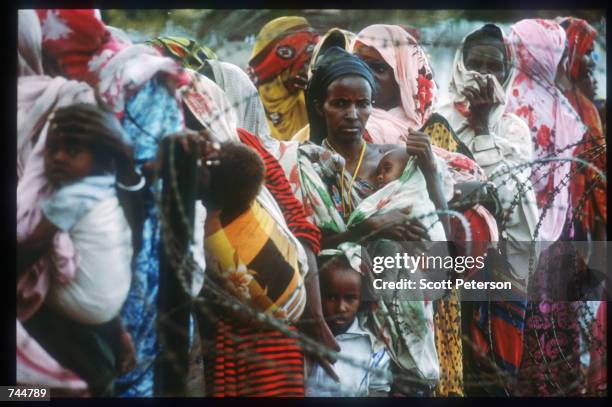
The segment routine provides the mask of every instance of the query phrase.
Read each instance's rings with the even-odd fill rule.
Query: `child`
[[[298,253],[299,243],[274,215],[275,211],[265,206],[258,197],[264,180],[264,164],[255,151],[240,144],[226,143],[221,146],[218,158],[220,164],[201,171],[201,198],[208,211],[205,227],[205,244],[208,281],[215,281],[242,303],[253,309],[286,321],[288,329],[294,330],[293,324],[300,319],[306,304],[306,294]],[[303,396],[303,353],[298,341],[265,324],[257,324],[254,318],[243,312],[232,312],[223,306],[211,331],[213,346],[205,355],[207,396]],[[282,215],[278,209],[277,214],[282,219]]]
[[[400,178],[407,164],[409,156],[407,153],[405,148],[393,148],[384,154],[380,160],[376,171],[377,189],[381,189],[389,183]]]
[[[321,298],[324,316],[341,348],[338,359],[333,367],[340,379],[340,383],[335,383],[320,365],[314,365],[306,384],[306,396],[312,397],[331,396],[387,396],[391,388],[390,357],[385,348],[383,343],[377,340],[371,330],[364,326],[364,318],[359,313],[365,303],[363,301],[367,295],[367,280],[363,273],[361,263],[361,247],[351,243],[344,243],[339,246],[339,250],[324,250],[321,255],[334,255],[332,259],[324,263],[320,269]]]
[[[287,231],[282,228],[256,199],[264,180],[264,166],[262,161],[254,151],[243,145],[227,143],[222,145],[219,157],[220,165],[210,167],[210,184],[201,197],[208,211],[206,222],[206,235],[205,246],[208,254],[212,259],[210,271],[220,277],[227,289],[244,302],[262,311],[295,321],[299,319],[304,308],[305,298],[303,283],[298,265],[297,250],[289,238]]]
[[[129,290],[131,281],[131,264],[133,251],[132,232],[122,205],[117,196],[117,171],[123,176],[130,169],[131,155],[121,140],[120,128],[112,114],[104,112],[92,105],[72,105],[56,111],[47,136],[44,163],[46,176],[53,191],[42,203],[43,218],[31,236],[18,246],[21,265],[44,253],[57,231],[67,231],[78,252],[79,262],[74,278],[67,282],[54,280],[47,295],[45,306],[27,323],[28,331],[63,364],[76,372],[88,382],[93,395],[111,395],[112,381],[118,365],[133,357],[130,338],[121,326],[118,316]],[[137,187],[123,187],[129,190],[136,189]]]

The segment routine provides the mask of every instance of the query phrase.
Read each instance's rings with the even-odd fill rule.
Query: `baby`
[[[359,317],[367,284],[361,270],[356,270],[354,264],[343,253],[325,262],[320,269],[321,301],[324,316],[341,349],[339,360],[332,366],[340,379],[340,383],[334,382],[321,366],[315,364],[306,382],[306,397],[332,396],[355,396],[355,397],[388,395],[391,387],[390,357],[384,346],[362,322]],[[351,243],[345,243],[340,246],[347,247]],[[359,251],[359,246],[353,245]],[[343,360],[347,357],[350,361]]]
[[[391,182],[400,178],[408,162],[409,155],[404,147],[397,147],[399,148],[394,148],[386,152],[380,160],[376,170],[377,189],[381,189]]]
[[[206,181],[200,192],[200,197],[208,212],[205,225],[205,245],[207,256],[208,272],[214,278],[219,278],[224,287],[244,303],[274,316],[294,322],[300,318],[304,310],[306,299],[305,290],[298,260],[298,244],[287,228],[282,227],[266,208],[256,200],[264,181],[265,169],[263,162],[256,152],[242,144],[226,143],[221,146],[218,166],[211,166],[201,174]]]

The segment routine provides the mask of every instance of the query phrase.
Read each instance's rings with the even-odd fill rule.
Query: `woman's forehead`
[[[355,46],[354,53],[358,56],[363,59],[373,60],[377,60],[385,62],[381,54],[374,48],[366,45],[358,41]]]
[[[498,59],[502,61],[504,60],[505,56],[501,50],[496,46],[488,42],[484,42],[480,43],[476,43],[467,48],[464,55],[465,58],[472,58],[479,59],[483,58],[490,59]]]
[[[348,76],[343,76],[331,82],[327,90],[328,96],[337,96],[370,97],[372,90],[368,81],[363,77],[356,75],[346,75]]]

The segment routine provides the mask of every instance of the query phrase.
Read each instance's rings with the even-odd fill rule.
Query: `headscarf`
[[[315,101],[323,102],[326,97],[328,88],[332,82],[341,77],[351,75],[355,75],[363,77],[369,84],[372,90],[372,98],[376,90],[376,81],[369,67],[357,57],[338,47],[334,46],[326,50],[318,60],[307,86],[306,93],[306,105],[311,132],[311,140],[318,144],[327,136],[327,129],[325,121],[317,112],[315,108]]]
[[[400,26],[376,24],[367,27],[358,34],[352,46],[353,51],[361,44],[376,49],[392,69],[401,94],[401,106],[387,111],[375,107],[367,125],[367,130],[374,144],[396,144],[401,136],[407,136],[409,129],[416,130],[420,129],[432,113],[437,93],[437,86],[433,79],[433,73],[425,53],[412,36]]]
[[[606,169],[606,142],[603,132],[600,115],[594,104],[575,84],[580,78],[581,66],[583,58],[588,51],[593,49],[597,31],[584,20],[571,17],[567,17],[558,20],[566,32],[568,39],[568,75],[575,86],[565,91],[565,95],[580,116],[584,124],[589,130],[582,143],[575,150],[575,155],[596,165],[598,169],[605,173]],[[607,192],[606,183],[591,168],[581,168],[580,164],[572,163],[572,179],[570,185],[570,194],[572,201],[572,206],[578,210],[576,216],[581,223],[584,231],[592,233],[596,227],[596,211],[605,224],[607,220]],[[588,188],[590,193],[585,193]]]
[[[211,59],[206,62],[211,67],[213,74],[215,83],[225,92],[227,99],[234,108],[237,115],[237,127],[242,128],[259,137],[264,143],[267,148],[277,140],[272,139],[270,129],[267,122],[264,108],[256,88],[251,81],[246,73],[236,65],[221,61]]]
[[[580,70],[583,58],[589,50],[593,49],[595,40],[597,36],[597,30],[591,26],[588,22],[582,19],[571,17],[567,17],[556,20],[565,30],[568,43],[568,74],[570,79],[575,81],[579,79]]]
[[[271,81],[287,69],[291,70],[292,77],[308,62],[318,39],[318,35],[311,28],[307,20],[301,17],[281,17],[267,23],[258,34],[249,62],[249,71],[255,84],[258,85]]]
[[[46,53],[57,61],[66,78],[84,81],[97,89],[102,99],[112,107],[120,119],[122,117],[126,100],[156,74],[163,73],[174,80],[176,88],[185,85],[188,79],[178,64],[169,58],[161,57],[157,51],[150,46],[128,44],[113,36],[100,19],[96,10],[52,9],[36,10],[41,22],[44,49]]]
[[[37,75],[43,75],[42,60],[42,36],[40,22],[36,13],[32,10],[18,10],[18,76]]]
[[[319,257],[331,257],[340,256],[346,258],[351,268],[355,271],[363,275],[367,275],[367,269],[364,269],[365,264],[362,264],[362,253],[366,252],[363,247],[355,243],[351,242],[343,242],[335,249],[329,249],[323,250],[319,253]]]
[[[299,130],[308,123],[305,106],[304,91],[288,89],[287,86],[310,59],[312,51],[318,39],[306,19],[299,17],[281,17],[267,23],[258,34],[256,41],[249,63],[248,73],[257,87],[265,109],[272,137],[279,140],[288,140]]]
[[[478,88],[476,78],[478,77],[486,80],[488,76],[493,80],[494,86],[494,99],[497,104],[491,111],[489,115],[489,124],[494,126],[498,123],[505,109],[505,105],[506,95],[505,91],[512,81],[512,72],[507,71],[507,77],[503,84],[500,84],[496,77],[492,75],[488,75],[484,76],[477,72],[468,70],[465,66],[464,61],[466,50],[469,46],[468,42],[476,41],[475,38],[480,38],[484,40],[482,34],[484,27],[492,26],[496,28],[499,34],[499,43],[506,44],[503,33],[499,27],[491,24],[487,24],[482,28],[474,31],[465,37],[456,52],[453,64],[453,73],[449,86],[450,102],[448,106],[442,107],[444,114],[454,130],[460,135],[465,131],[474,133],[467,125],[470,109],[469,104],[463,94],[464,89],[469,86]],[[505,47],[502,45],[499,50],[504,54],[506,69],[512,68],[512,51],[510,47]],[[488,43],[493,44],[493,40],[487,38]],[[493,31],[489,28],[488,32]]]
[[[509,88],[507,111],[515,114],[524,119],[531,131],[535,158],[571,158],[576,143],[581,139],[586,130],[571,105],[555,85],[555,81],[558,65],[562,57],[566,41],[565,31],[554,21],[539,19],[525,19],[511,26],[510,42],[515,52],[518,72]],[[564,227],[569,208],[568,178],[571,166],[570,162],[536,164],[532,168],[532,179],[539,208],[549,206],[541,215],[541,224],[538,236],[545,241],[555,241],[560,237]],[[555,187],[560,190],[555,194]]]
[[[216,54],[208,47],[200,45],[193,40],[181,37],[165,36],[161,36],[147,42],[157,48],[166,55],[171,57],[181,63],[183,67],[198,71],[204,66],[206,60],[213,59],[217,59]]]
[[[335,27],[326,32],[313,50],[311,62],[308,69],[308,79],[312,78],[313,69],[319,57],[329,48],[335,46],[343,49],[350,53],[351,51],[350,46],[355,37],[355,33]]]

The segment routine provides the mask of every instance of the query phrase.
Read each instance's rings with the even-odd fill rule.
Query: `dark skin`
[[[594,75],[595,73],[595,68],[596,64],[593,58],[593,49],[590,49],[583,57],[581,61],[578,80],[576,84],[585,96],[590,100],[594,100],[596,95],[597,89],[597,82]]]
[[[494,81],[489,76],[486,80],[476,77],[477,87],[466,86],[463,93],[470,105],[470,116],[468,119],[469,126],[474,130],[476,134],[490,134],[488,118],[491,111],[496,105],[494,97]],[[483,75],[493,75],[502,84],[506,78],[507,73],[504,54],[496,47],[483,42],[482,44],[472,45],[464,54],[464,63],[467,69],[478,72]]]
[[[315,101],[315,109],[325,119],[328,131],[327,141],[335,151],[344,157],[347,172],[351,174],[355,173],[364,141],[362,136],[372,108],[371,103],[372,90],[366,80],[359,76],[347,76],[336,79],[328,88],[325,101]],[[357,241],[365,237],[386,238],[396,240],[429,240],[425,227],[419,221],[406,219],[411,209],[397,209],[382,215],[373,216],[346,232],[323,236],[322,244],[323,248],[332,248],[345,241]],[[417,162],[426,177],[429,191],[435,204],[445,205],[441,189],[441,184],[435,170],[435,163],[428,136],[414,131],[406,144],[406,151],[417,158]],[[376,171],[379,161],[386,152],[397,147],[393,145],[366,145],[363,161],[356,176],[376,186]]]
[[[45,173],[51,185],[59,187],[100,172],[102,167],[97,162],[93,151],[87,146],[76,141],[70,134],[76,132],[88,132],[97,137],[106,137],[116,141],[117,145],[121,145],[120,133],[116,133],[119,129],[113,121],[114,117],[92,105],[79,104],[58,109],[51,118],[44,159]],[[29,237],[18,243],[18,275],[21,275],[42,256],[47,253],[51,248],[53,238],[59,229],[44,216]],[[113,348],[117,350],[117,368],[118,374],[124,374],[132,370],[136,366],[135,349],[130,336],[121,323],[120,317],[116,317],[109,323],[108,328],[113,333],[111,338],[116,341]],[[129,165],[129,160],[124,161],[123,165]],[[126,154],[130,150],[124,145]]]
[[[311,338],[335,351],[339,352],[340,348],[324,319],[322,309],[316,257],[308,244],[304,242],[303,247],[306,253],[309,269],[304,282],[305,286],[307,299],[306,306],[302,320],[302,328]],[[211,165],[217,165],[219,156],[220,146],[210,131],[202,128],[199,132],[188,130],[169,136],[179,141],[184,151],[188,152],[192,146],[198,146],[201,158],[201,164],[199,168],[199,184],[200,196],[206,195],[210,185],[210,173],[207,168]],[[336,358],[314,354],[312,356],[334,380],[340,381],[333,369],[332,365]],[[225,216],[222,209],[209,202],[208,207],[207,224],[216,217]],[[231,317],[248,325],[253,325],[253,321],[246,320],[242,315],[232,315]]]
[[[323,313],[334,335],[338,335],[346,332],[355,319],[360,305],[361,299],[362,277],[359,273],[349,268],[334,265],[332,269],[327,269],[322,273],[321,282],[321,290]]]
[[[399,106],[401,101],[401,95],[399,87],[395,78],[393,68],[387,64],[383,58],[377,50],[368,46],[358,44],[354,52],[362,60],[370,67],[378,83],[378,91],[374,103],[377,107],[386,110]]]

